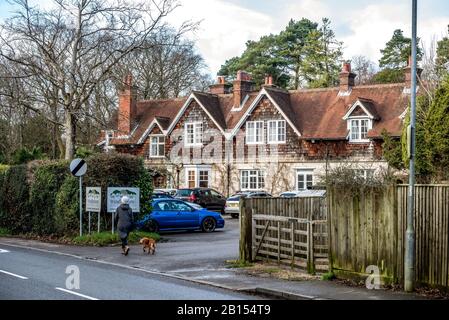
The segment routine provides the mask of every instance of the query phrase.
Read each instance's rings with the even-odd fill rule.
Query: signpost
[[[122,196],[128,196],[129,200],[129,205],[133,212],[140,212],[140,189],[131,187],[107,187],[107,212],[111,213],[113,214],[112,219],[112,233],[114,233],[114,226],[115,212],[120,203]]]
[[[100,230],[100,222],[101,200],[101,187],[86,187],[86,211],[88,212],[89,216],[89,234],[91,230],[91,213],[93,212],[97,212],[98,214],[98,225],[97,223],[98,231],[99,234]]]
[[[80,207],[80,236],[82,236],[82,176],[86,173],[87,169],[87,165],[84,159],[76,158],[71,162],[70,166],[70,170],[73,175],[77,177],[79,177],[79,189],[80,195],[79,199],[80,203],[79,209]]]

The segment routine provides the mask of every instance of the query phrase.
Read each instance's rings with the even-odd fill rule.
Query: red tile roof
[[[381,136],[381,132],[385,129],[393,136],[401,136],[401,121],[399,117],[407,107],[409,102],[409,95],[402,93],[406,83],[397,84],[357,86],[353,88],[349,95],[339,95],[339,88],[311,89],[288,91],[277,88],[269,87],[264,88],[269,95],[299,132],[304,139],[316,139],[335,140],[346,139],[348,133],[346,121],[342,119],[357,100],[361,101],[368,110],[375,118],[373,129],[368,132],[368,137],[377,138]],[[110,144],[137,144],[155,118],[165,131],[170,126],[189,97],[175,99],[138,101],[137,108],[136,127],[129,138],[114,138]],[[221,94],[217,95],[203,92],[192,92],[193,95],[214,119],[217,124],[224,130],[228,132],[232,131],[258,96],[259,92],[251,92],[241,109],[233,109],[233,94]],[[117,122],[117,116],[111,120]],[[117,128],[116,124],[112,128]]]

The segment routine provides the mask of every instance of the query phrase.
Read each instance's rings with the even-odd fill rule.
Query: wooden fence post
[[[252,200],[243,198],[240,201],[240,212],[239,217],[240,231],[239,254],[239,260],[248,262],[252,260],[252,213],[250,210],[246,210],[246,202]]]

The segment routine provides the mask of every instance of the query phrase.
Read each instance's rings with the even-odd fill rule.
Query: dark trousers
[[[124,247],[128,245],[128,234],[126,234],[126,237],[122,238],[121,239],[122,244],[122,248],[126,248]]]

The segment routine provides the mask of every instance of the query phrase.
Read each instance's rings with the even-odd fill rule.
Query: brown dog
[[[145,237],[141,239],[140,240],[140,244],[143,244],[143,252],[146,252],[145,249],[148,248],[148,254],[150,254],[150,251],[152,255],[154,255],[156,248],[156,242],[154,239]]]

